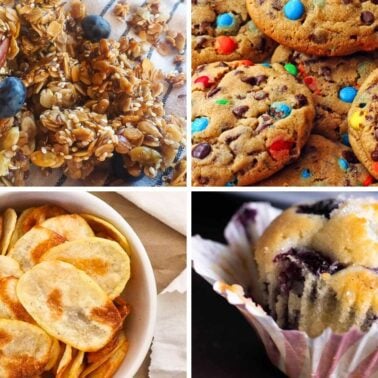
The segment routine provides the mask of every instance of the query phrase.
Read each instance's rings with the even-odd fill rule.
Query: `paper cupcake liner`
[[[336,334],[330,329],[326,329],[319,337],[311,338],[304,332],[293,330],[284,330],[279,327],[273,318],[266,313],[263,308],[251,298],[258,299],[256,267],[251,254],[252,247],[258,238],[275,217],[282,212],[266,203],[247,203],[235,215],[225,229],[225,235],[228,245],[218,243],[196,236],[192,238],[192,252],[194,269],[213,286],[214,290],[240,311],[249,323],[257,332],[262,340],[271,362],[289,377],[298,378],[312,377],[317,378],[367,378],[378,377],[378,322],[374,323],[367,333],[361,332],[356,327],[343,334]]]

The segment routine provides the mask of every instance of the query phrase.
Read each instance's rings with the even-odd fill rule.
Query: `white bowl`
[[[126,335],[129,342],[129,349],[125,359],[116,374],[116,378],[126,378],[134,376],[142,363],[149,349],[152,339],[156,316],[156,308],[157,294],[154,274],[147,254],[139,238],[124,218],[110,206],[96,197],[86,192],[72,192],[68,191],[50,192],[39,191],[27,192],[7,192],[0,193],[0,210],[10,207],[20,210],[27,207],[51,203],[61,206],[70,212],[83,212],[99,216],[109,221],[121,231],[127,238],[131,247],[131,277],[122,295],[131,306],[132,310],[125,323]]]

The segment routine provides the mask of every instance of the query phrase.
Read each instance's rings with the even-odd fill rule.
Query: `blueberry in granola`
[[[0,83],[0,119],[11,117],[15,115],[22,107],[25,101],[26,95],[26,89],[22,81],[15,77],[8,77],[1,82]]]
[[[85,17],[82,21],[82,25],[85,37],[92,42],[96,42],[102,39],[105,39],[109,37],[111,32],[111,27],[108,21],[102,17],[97,15],[90,15]]]

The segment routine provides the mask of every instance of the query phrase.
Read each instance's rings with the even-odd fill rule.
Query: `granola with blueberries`
[[[82,0],[73,0],[68,4],[62,0],[32,0],[12,1],[1,1],[0,12],[0,178],[3,185],[25,185],[33,165],[47,174],[60,168],[68,178],[78,180],[91,180],[99,170],[111,172],[116,159],[125,177],[139,177],[143,175],[153,178],[169,170],[173,173],[165,184],[172,185],[185,185],[186,164],[178,154],[185,146],[185,119],[166,111],[163,96],[168,86],[179,87],[185,85],[185,76],[181,71],[166,73],[155,67],[146,54],[150,45],[160,53],[167,55],[177,64],[183,64],[185,60],[184,52],[185,36],[170,29],[167,22],[168,18],[160,11],[160,0],[148,0],[143,7],[132,8],[126,0],[117,1],[113,9],[113,14],[135,31],[139,39],[123,35],[118,39],[111,38],[112,27],[105,17],[88,13]]]

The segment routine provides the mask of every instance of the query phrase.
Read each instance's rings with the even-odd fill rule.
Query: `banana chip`
[[[19,263],[22,270],[25,271],[29,270],[36,264],[37,264],[44,253],[53,247],[66,241],[66,239],[62,236],[49,229],[39,226],[35,226],[18,240],[9,252],[8,256],[13,258]]]
[[[13,234],[15,230],[17,219],[17,213],[12,209],[6,209],[2,215],[2,229],[0,243],[0,249],[1,255],[5,255],[8,249]]]
[[[122,325],[120,314],[112,302],[98,284],[85,273],[72,265],[61,261],[46,261],[37,265],[20,278],[17,288],[17,294],[20,301],[39,326],[52,336],[65,343],[79,350],[86,351],[94,351],[102,348],[109,342]]]
[[[130,276],[130,262],[128,256],[117,242],[95,237],[91,237],[64,243],[52,248],[43,255],[41,261],[54,260],[59,260],[71,264],[87,273],[106,293],[110,299],[116,298],[123,290]]]
[[[1,337],[0,350],[0,375],[2,378],[25,377],[34,377],[42,374],[49,360],[50,351],[52,342],[51,338],[42,330],[38,327],[18,320],[14,320],[0,319],[0,333]]]
[[[103,219],[93,215],[87,214],[80,214],[85,219],[92,229],[97,237],[101,237],[107,239],[113,240],[119,243],[126,252],[130,254],[130,247],[128,241],[125,236],[118,231],[113,225]]]
[[[85,220],[80,216],[76,214],[68,214],[50,218],[42,223],[41,222],[41,226],[57,233],[64,237],[67,240],[76,240],[88,237],[94,236],[94,233]]]
[[[18,239],[34,227],[34,226],[39,225],[47,219],[53,217],[60,215],[66,214],[66,211],[60,207],[53,205],[45,205],[38,207],[34,207],[24,210],[19,217],[16,224],[15,230],[10,243],[10,248],[14,245]]]

